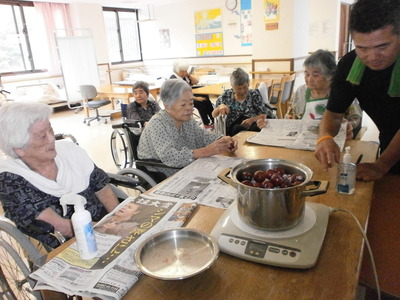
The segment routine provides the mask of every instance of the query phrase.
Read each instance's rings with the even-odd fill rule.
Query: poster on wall
[[[222,32],[217,32],[219,33],[210,33],[196,34],[196,50],[197,56],[218,56],[223,55],[223,36]]]
[[[222,31],[222,24],[221,9],[212,9],[208,10],[204,10],[195,12],[195,27],[196,33],[203,33],[218,32]]]
[[[252,44],[252,26],[251,5],[251,0],[241,0],[240,21],[241,27],[240,25],[241,35],[241,45],[244,46],[251,46]]]
[[[280,0],[264,0],[264,22],[275,22],[279,21],[280,9]]]

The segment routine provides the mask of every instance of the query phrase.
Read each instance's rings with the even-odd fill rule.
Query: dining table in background
[[[222,94],[226,89],[230,89],[231,87],[231,83],[229,82],[222,82],[224,83],[219,83],[210,85],[202,86],[193,88],[193,93],[198,94],[214,96],[218,96]],[[257,86],[257,84],[262,82],[266,80],[267,79],[258,78],[256,79],[251,79],[250,82],[250,88],[254,90]],[[272,79],[274,83],[279,83],[282,76],[275,76],[268,79]]]
[[[268,299],[356,299],[359,275],[364,243],[362,234],[350,214],[343,212],[335,212],[330,215],[325,238],[316,265],[308,269],[295,269],[271,266],[252,262],[220,252],[218,259],[209,269],[197,275],[187,279],[170,281],[157,279],[143,275],[139,280],[127,293],[122,299],[150,299],[154,300],[163,299]],[[236,153],[226,155],[243,157],[249,159],[258,159],[275,158],[296,161],[309,167],[314,172],[312,180],[329,181],[330,185],[326,193],[321,195],[306,198],[306,201],[324,204],[330,207],[349,211],[354,214],[365,229],[367,223],[373,192],[374,183],[357,181],[354,195],[345,195],[337,193],[335,189],[335,184],[337,169],[332,168],[325,172],[321,165],[316,159],[313,152],[266,146],[248,143],[247,138],[256,133],[243,131],[234,137],[238,142],[239,147]],[[199,205],[184,226],[205,232],[210,233],[218,220],[223,215],[223,209]],[[376,143],[357,140],[347,142],[351,147],[352,157],[356,158],[363,153],[363,162],[375,162],[378,147]],[[49,254],[51,258],[67,246],[63,245]]]

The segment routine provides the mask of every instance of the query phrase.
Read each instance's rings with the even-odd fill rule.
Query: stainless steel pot
[[[297,225],[303,219],[305,208],[305,197],[321,194],[326,192],[329,185],[329,181],[310,181],[314,173],[306,166],[296,162],[277,159],[260,159],[243,162],[232,169],[226,169],[219,174],[219,178],[237,188],[238,195],[238,199],[237,203],[239,215],[243,222],[258,229],[276,231],[289,229]],[[294,174],[301,174],[305,178],[304,182],[296,186],[281,188],[271,189],[252,187],[241,183],[239,178],[244,171],[253,173],[258,170],[263,170],[272,169],[276,167],[282,167],[285,173]],[[230,178],[227,176],[230,171]]]

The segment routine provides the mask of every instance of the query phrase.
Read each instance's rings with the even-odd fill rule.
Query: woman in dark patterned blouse
[[[127,118],[133,120],[140,121],[143,126],[151,119],[151,117],[160,111],[160,107],[157,102],[149,99],[149,86],[147,82],[142,81],[138,81],[133,85],[132,89],[135,101],[131,103],[127,106]]]
[[[248,74],[240,68],[237,68],[232,74],[230,78],[232,89],[227,90],[217,99],[216,106],[217,106],[213,113],[214,118],[221,114],[222,115],[227,115],[226,130],[227,135],[233,136],[239,132],[244,130],[255,131],[260,131],[256,123],[257,120],[266,116],[272,116],[272,111],[270,111],[264,103],[261,95],[258,90],[249,89],[250,80]]]
[[[9,158],[0,160],[0,197],[6,217],[12,220],[20,230],[46,244],[53,247],[58,245],[57,239],[50,235],[40,235],[27,229],[27,226],[35,220],[42,220],[53,225],[55,229],[68,238],[74,235],[70,219],[73,213],[73,207],[69,205],[66,216],[62,218],[62,208],[59,202],[61,196],[68,193],[74,193],[82,195],[87,201],[86,208],[91,214],[94,221],[98,221],[106,213],[114,209],[119,203],[110,186],[107,174],[95,165],[84,150],[74,143],[66,140],[55,141],[54,133],[49,120],[52,110],[47,104],[17,102],[0,108],[0,148]]]

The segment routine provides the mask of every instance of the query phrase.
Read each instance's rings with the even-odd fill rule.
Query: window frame
[[[35,7],[32,1],[7,0],[0,0],[0,4],[2,5],[17,6],[20,14],[21,19],[23,22],[23,28],[22,32],[27,45],[28,57],[29,62],[31,69],[29,70],[10,72],[0,72],[0,76],[4,76],[19,75],[27,74],[42,73],[47,72],[47,69],[36,69],[32,51],[31,44],[29,37],[29,29],[26,23],[25,13],[23,7]],[[14,25],[15,23],[15,16],[14,18]]]
[[[117,32],[119,49],[121,61],[110,62],[111,65],[125,64],[128,63],[141,62],[143,61],[142,46],[140,32],[139,21],[138,23],[139,17],[139,10],[137,9],[120,8],[112,7],[103,7],[103,12],[106,11],[111,12],[109,11],[116,13],[116,17],[118,22],[117,25]],[[135,13],[136,17],[137,34],[138,42],[139,47],[140,59],[136,60],[124,60],[123,43],[122,45],[121,28],[119,18],[119,12],[131,12]],[[107,43],[107,48],[108,46],[108,41]]]

